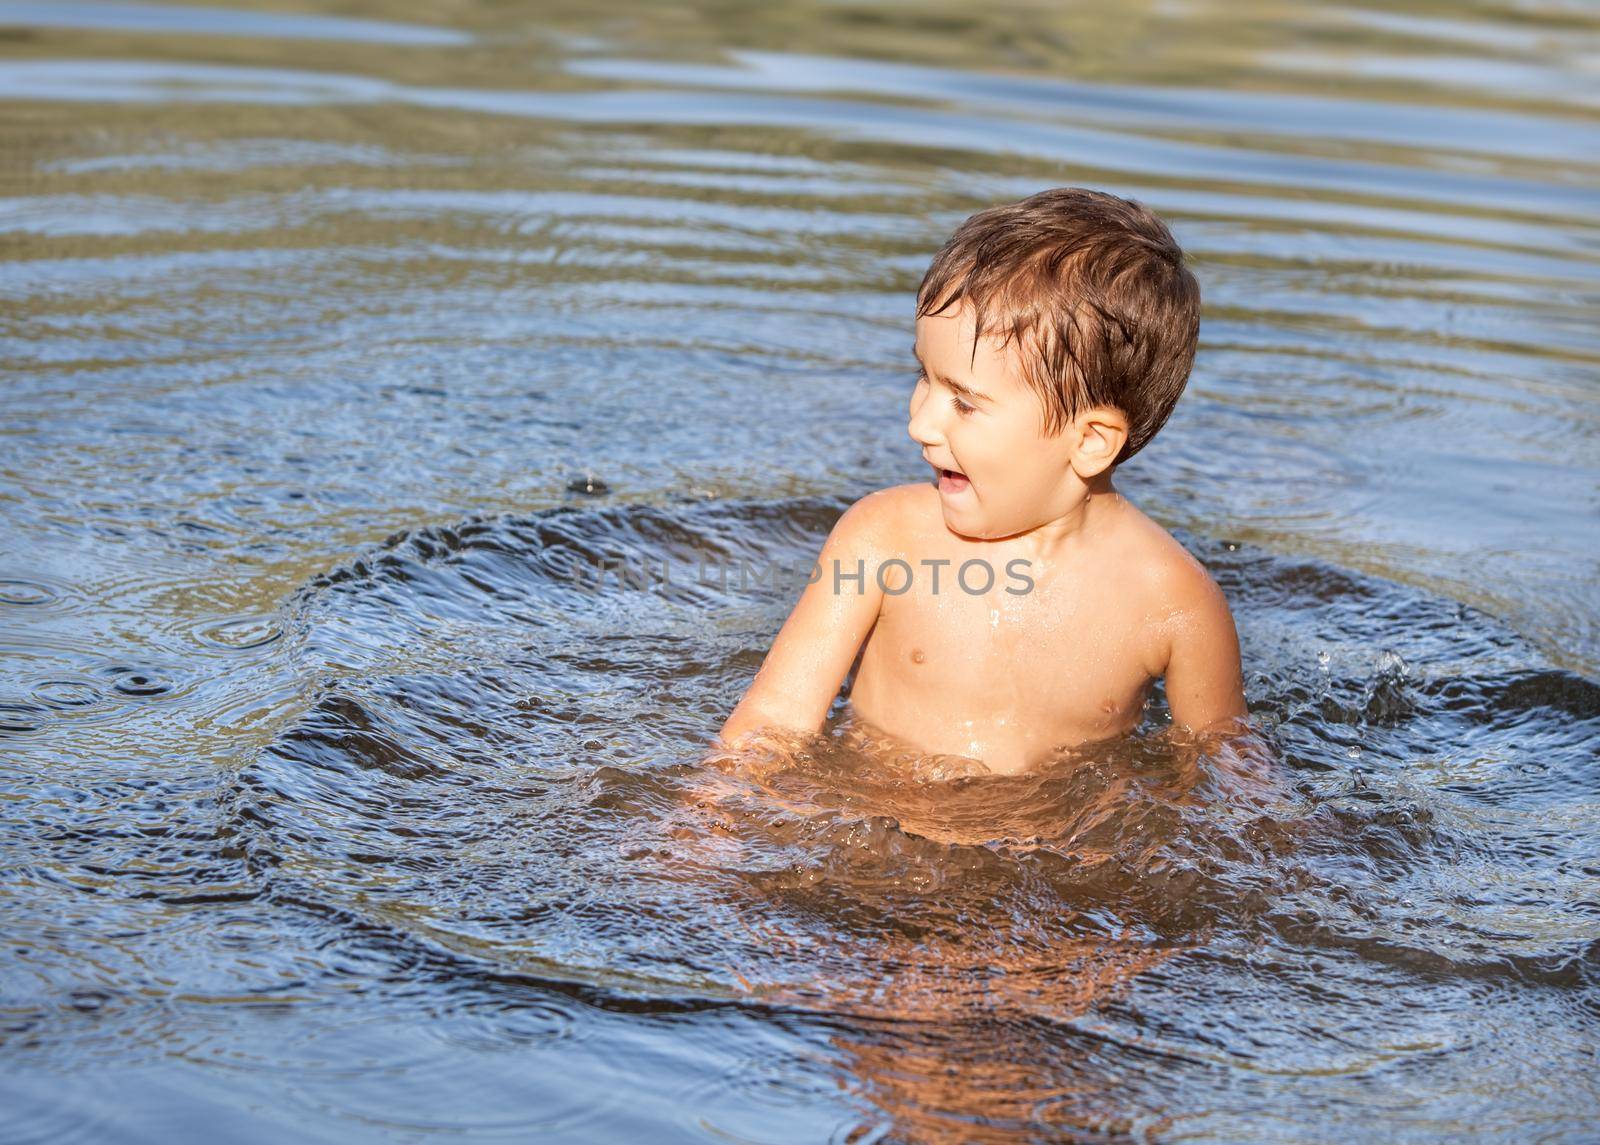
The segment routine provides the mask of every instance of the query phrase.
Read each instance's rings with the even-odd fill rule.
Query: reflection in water
[[[358,0],[319,12],[80,2],[0,4],[0,360],[6,396],[0,457],[0,829],[6,842],[0,1098],[16,1139],[229,1137],[836,1140],[1580,1138],[1593,1123],[1597,942],[1600,561],[1590,520],[1596,481],[1593,13],[1554,3],[1440,14],[1428,5],[756,5],[511,5]],[[1100,186],[1150,203],[1194,255],[1208,302],[1196,375],[1172,423],[1119,483],[1208,563],[1239,618],[1254,728],[1225,743],[1173,739],[1158,694],[1139,729],[1015,778],[904,750],[838,705],[823,736],[705,758],[791,602],[785,589],[700,581],[699,561],[803,560],[859,493],[922,475],[903,434],[912,294],[930,253],[966,213],[1064,182]],[[685,571],[672,586],[570,575],[620,555]]]

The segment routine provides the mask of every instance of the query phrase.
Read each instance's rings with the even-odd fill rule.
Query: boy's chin
[[[966,539],[977,540],[989,539],[994,535],[974,513],[953,507],[947,503],[941,505],[944,523],[951,532]]]
[[[976,541],[996,541],[1019,536],[1032,530],[1037,524],[1006,522],[997,522],[972,509],[964,509],[944,504],[942,508],[944,522],[951,532],[965,539]]]

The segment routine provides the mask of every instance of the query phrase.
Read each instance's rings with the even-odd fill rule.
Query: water
[[[1600,683],[1596,401],[1600,22],[1580,5],[1149,7],[553,5],[535,20],[481,0],[346,6],[322,14],[104,3],[0,3],[0,367],[6,392],[0,449],[0,829],[5,1140],[715,1139],[719,1140],[1586,1140],[1600,1122]],[[697,566],[807,560],[839,511],[866,490],[925,476],[904,428],[913,289],[938,242],[970,211],[1059,183],[1133,194],[1169,218],[1206,291],[1201,356],[1179,412],[1119,485],[1206,561],[1234,604],[1258,738],[1224,753],[1173,740],[1158,697],[1140,731],[1029,777],[992,777],[917,758],[866,766],[846,708],[801,756],[701,761],[793,598],[787,585],[703,582]],[[1276,794],[1241,779],[1267,754],[1281,759]],[[650,576],[575,576],[619,555]]]

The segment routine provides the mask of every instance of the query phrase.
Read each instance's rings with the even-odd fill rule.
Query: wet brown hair
[[[969,301],[980,333],[1018,345],[1024,379],[1043,402],[1045,433],[1058,434],[1080,411],[1102,404],[1120,410],[1129,419],[1129,436],[1115,463],[1120,463],[1140,450],[1166,421],[1183,390],[1193,364],[1200,321],[1200,288],[1171,232],[1158,216],[1138,202],[1085,188],[1055,188],[1008,205],[987,209],[967,218],[935,256],[918,291],[917,316],[938,315]]]

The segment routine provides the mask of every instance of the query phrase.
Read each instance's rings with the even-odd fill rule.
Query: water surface
[[[536,18],[477,0],[325,8],[0,2],[0,363],[6,395],[0,442],[0,783],[5,865],[0,1014],[10,1138],[320,1140],[471,1138],[799,1140],[1581,1140],[1595,1132],[1600,918],[1600,548],[1597,544],[1598,22],[1575,5],[1117,5],[1058,11],[1022,5],[551,5]],[[1171,424],[1120,476],[1122,490],[1205,559],[1234,605],[1258,739],[1200,754],[1166,730],[1159,696],[1136,736],[1088,748],[1037,777],[991,777],[916,760],[870,769],[842,705],[822,741],[723,770],[700,752],[757,667],[793,593],[697,577],[699,561],[806,561],[843,507],[867,490],[925,476],[904,428],[913,291],[933,250],[974,209],[1063,183],[1134,195],[1169,218],[1205,289],[1197,370]],[[573,576],[616,556],[683,574],[671,584]],[[1247,776],[1270,756],[1281,791],[1257,794]]]

